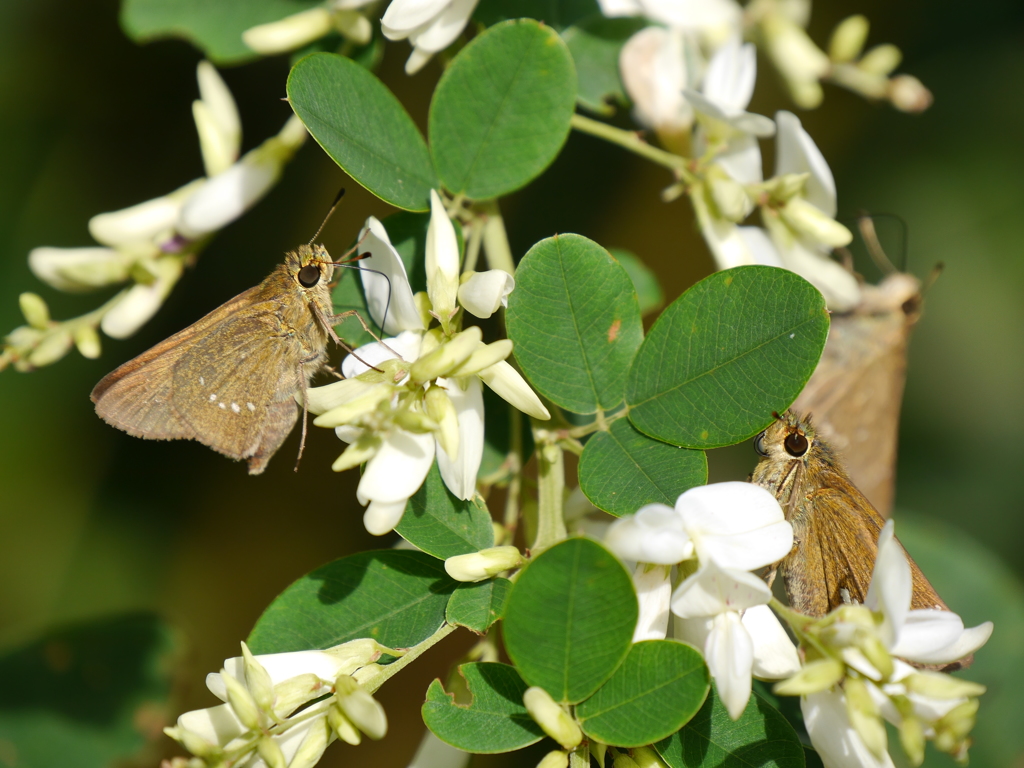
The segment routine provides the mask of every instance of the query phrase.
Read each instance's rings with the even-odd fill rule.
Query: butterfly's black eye
[[[755,450],[761,457],[768,457],[768,452],[765,446],[765,441],[766,433],[762,432],[755,438],[754,445]]]
[[[312,264],[308,264],[300,269],[297,276],[298,280],[303,287],[310,288],[314,286],[319,282],[321,275],[319,268]]]
[[[798,457],[802,456],[808,450],[809,444],[807,439],[802,433],[794,432],[785,437],[784,444],[786,450],[791,456]]]

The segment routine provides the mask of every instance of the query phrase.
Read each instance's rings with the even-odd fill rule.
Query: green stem
[[[523,420],[521,414],[514,408],[509,410],[510,418],[510,448],[506,460],[510,474],[506,494],[504,518],[504,526],[507,532],[507,543],[511,544],[514,540],[520,512],[521,477],[522,469],[523,435]]]
[[[552,441],[550,434],[545,430],[535,430],[535,439],[540,449],[538,453],[538,513],[537,536],[530,550],[535,554],[568,537],[564,520],[563,507],[565,479],[564,454],[561,448]]]
[[[621,129],[579,114],[573,114],[570,125],[575,129],[618,145],[643,157],[676,172],[680,177],[689,182],[696,179],[687,169],[689,159],[666,151],[648,144],[634,132]]]
[[[484,229],[484,221],[479,217],[474,217],[469,225],[469,237],[466,246],[466,253],[463,266],[463,272],[475,271],[478,260]]]
[[[512,275],[515,271],[515,266],[503,219],[496,200],[491,200],[480,204],[480,209],[487,215],[483,230],[483,245],[488,264],[493,269],[501,269]]]
[[[375,692],[389,679],[433,646],[453,632],[457,627],[451,624],[445,623],[433,634],[425,640],[410,649],[401,657],[394,662],[382,667],[380,672],[371,680],[364,683],[364,687],[371,693]]]

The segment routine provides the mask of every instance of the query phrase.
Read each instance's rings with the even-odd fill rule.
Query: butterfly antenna
[[[337,208],[345,193],[345,188],[341,188],[337,194],[330,208],[316,232],[308,243],[311,246],[321,233],[323,229]]]
[[[335,266],[373,273],[381,276],[387,281],[388,287],[388,295],[382,320],[380,326],[383,329],[386,323],[392,294],[392,288],[390,278],[383,272],[373,269],[361,266],[355,263],[348,262],[346,263],[336,263]]]

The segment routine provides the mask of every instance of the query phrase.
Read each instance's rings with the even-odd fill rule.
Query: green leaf
[[[292,107],[310,133],[336,163],[370,192],[396,207],[416,211],[429,209],[429,191],[438,185],[424,139],[401,103],[378,78],[350,59],[335,54],[317,53],[303,59],[294,66],[287,80],[287,92]]]
[[[803,747],[792,727],[782,715],[754,693],[737,722],[731,720],[713,685],[711,693],[698,713],[678,732],[653,746],[671,768],[748,768],[755,766],[762,768],[803,768],[805,764]]]
[[[516,272],[516,289],[510,294],[507,316],[508,337],[515,343],[514,355],[535,389],[561,407],[581,414],[610,409],[621,403],[629,365],[642,339],[642,325],[635,291],[627,273],[601,246],[582,236],[570,234],[545,239],[534,245],[521,261]]]
[[[968,520],[963,530],[935,518],[898,510],[894,515],[897,536],[950,608],[962,617],[966,626],[974,626],[984,621],[994,621],[995,630],[988,643],[977,652],[971,667],[954,675],[986,685],[988,690],[981,698],[981,711],[972,734],[975,743],[970,750],[971,764],[977,766],[1008,766],[1018,764],[1024,755],[1024,730],[1020,726],[1020,712],[1024,710],[1024,616],[1024,583],[998,556],[967,533]],[[930,749],[925,762],[926,766],[956,766],[955,761]]]
[[[672,640],[648,640],[633,645],[625,659],[612,676],[595,694],[577,707],[576,714],[585,733],[600,742],[621,747],[636,747],[653,743],[677,731],[702,707],[710,686],[708,670],[700,653],[692,646]]]
[[[169,701],[173,688],[171,674],[175,667],[175,636],[160,619],[145,613],[96,620],[53,632],[0,658],[0,764],[22,768],[81,767],[120,765],[136,761],[144,749],[151,748],[159,732],[153,725],[172,721],[173,708]]]
[[[541,553],[520,574],[507,603],[503,628],[506,651],[528,684],[544,687],[557,702],[576,703],[591,696],[611,675],[628,652],[638,613],[637,602],[629,575],[613,555],[593,540],[572,537]]]
[[[431,152],[441,181],[449,191],[479,200],[489,199],[520,189],[537,176],[554,160],[568,136],[575,98],[575,74],[570,54],[555,31],[529,18],[497,24],[473,40],[452,61],[439,82],[432,98],[428,122]]]
[[[446,616],[449,623],[465,627],[477,633],[484,633],[497,620],[503,616],[508,595],[511,588],[511,582],[503,578],[495,578],[474,584],[461,584],[452,595],[447,607]]]
[[[433,634],[444,622],[447,603],[457,583],[448,577],[441,562],[426,553],[406,550],[381,550],[364,552],[338,559],[306,575],[291,585],[271,603],[257,622],[247,642],[256,654],[327,648],[358,638],[371,638],[392,648],[411,647]]]
[[[611,254],[626,271],[632,281],[638,298],[641,314],[646,315],[664,305],[664,295],[655,273],[642,262],[635,254],[620,248],[608,248]]]
[[[317,0],[189,0],[123,0],[120,15],[121,26],[129,37],[141,44],[164,38],[183,38],[202,50],[209,59],[219,65],[238,64],[260,57],[243,43],[241,34],[252,26],[276,21],[320,4]]]
[[[561,34],[572,55],[578,76],[578,101],[585,108],[604,115],[612,115],[615,110],[608,102],[628,103],[619,72],[619,57],[624,43],[634,34],[647,26],[648,22],[641,18],[607,18],[599,13],[580,20]]]
[[[468,663],[460,666],[458,670],[472,699],[469,703],[456,702],[454,694],[446,693],[440,681],[436,680],[429,686],[421,712],[424,723],[440,740],[465,751],[484,754],[508,752],[528,746],[544,738],[544,733],[527,712],[521,700],[527,686],[512,666],[496,663]]]
[[[707,482],[707,459],[703,451],[682,448],[652,439],[634,429],[625,418],[613,422],[608,431],[597,432],[586,443],[579,465],[580,488],[594,506],[617,516],[632,514],[645,504],[657,502],[673,506],[680,493]]]
[[[494,546],[494,537],[491,517],[485,503],[478,497],[467,502],[457,498],[446,487],[435,462],[432,466],[423,484],[409,500],[404,515],[395,529],[402,537],[423,551],[441,559],[477,551]]]
[[[630,420],[641,432],[664,441],[693,448],[709,448],[737,443],[758,433],[772,421],[772,411],[783,412],[797,396],[815,368],[828,334],[828,314],[821,294],[805,280],[788,270],[763,266],[744,266],[713,274],[690,288],[664,311],[649,332],[630,369],[626,392]]]

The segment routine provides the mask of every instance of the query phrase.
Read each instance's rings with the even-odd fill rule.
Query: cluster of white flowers
[[[96,358],[101,353],[97,326],[110,337],[121,339],[132,335],[156,313],[180,277],[186,263],[213,233],[235,220],[262,198],[278,180],[284,167],[308,136],[300,121],[293,115],[280,132],[240,158],[241,125],[234,99],[215,68],[205,60],[198,65],[199,99],[192,104],[206,175],[168,194],[118,211],[96,215],[89,221],[89,231],[100,246],[75,248],[39,247],[30,251],[29,266],[40,280],[59,290],[74,292],[87,291],[132,280],[133,284],[98,309],[76,319],[60,322],[51,321],[45,302],[35,294],[24,294],[20,302],[28,324],[9,335],[3,356],[23,371],[57,362],[74,344],[85,357]]]
[[[750,698],[752,674],[765,679],[782,679],[800,669],[796,649],[767,605],[772,593],[763,580],[750,572],[781,560],[792,548],[793,532],[774,496],[760,487],[738,481],[697,487],[679,496],[674,508],[653,503],[611,524],[605,542],[620,557],[635,564],[634,581],[641,607],[634,641],[667,637],[670,612],[676,616],[672,635],[701,648],[730,716],[738,719]],[[674,566],[681,581],[673,590],[671,572]]]
[[[322,5],[273,22],[251,28],[243,34],[243,40],[253,51],[268,55],[295,50],[335,31],[359,46],[369,43],[372,37],[372,26],[368,18],[359,11],[376,0],[330,0]],[[411,75],[419,71],[433,56],[453,43],[468,22],[479,0],[392,0],[381,20],[382,33],[390,40],[408,39],[414,49],[406,64],[406,72]]]
[[[883,718],[897,726],[904,749],[916,765],[921,762],[926,738],[958,757],[965,756],[982,686],[938,672],[918,670],[908,664],[943,665],[965,658],[981,647],[992,633],[991,621],[966,630],[960,617],[947,610],[910,610],[912,592],[911,569],[888,521],[882,532],[871,585],[864,605],[844,605],[818,621],[787,611],[783,613],[800,639],[800,654],[769,606],[771,590],[753,571],[781,560],[793,547],[792,529],[772,494],[748,483],[719,483],[693,489],[680,496],[674,508],[654,503],[612,524],[606,535],[607,546],[632,566],[641,609],[633,641],[668,636],[670,612],[676,617],[670,635],[701,648],[725,706],[734,720],[742,713],[751,693],[751,677],[778,681],[776,693],[800,696],[808,733],[827,767],[890,766]]]
[[[373,683],[381,670],[374,662],[384,653],[401,654],[370,639],[358,639],[324,651],[313,650],[253,656],[243,642],[243,656],[227,659],[221,672],[208,675],[207,688],[224,703],[215,707],[183,713],[165,732],[196,756],[190,760],[178,759],[179,764],[193,768],[218,765],[245,765],[252,768],[308,768],[316,764],[329,744],[339,738],[350,744],[359,744],[363,735],[379,740],[387,733],[387,720],[383,709],[364,686]]]
[[[894,536],[894,523],[890,520],[880,533],[878,555],[865,605],[845,605],[800,630],[804,636],[805,665],[797,674],[776,686],[776,692],[800,696],[807,731],[828,768],[892,766],[883,719],[897,726],[904,751],[916,766],[923,760],[925,739],[960,759],[965,758],[983,686],[939,672],[916,669],[908,663],[941,667],[969,656],[986,643],[994,628],[990,621],[966,630],[958,614],[940,609],[911,610],[912,576],[904,551]]]
[[[398,525],[410,496],[420,487],[435,459],[446,486],[459,500],[473,498],[484,446],[483,383],[525,414],[544,420],[551,415],[519,373],[505,361],[513,348],[509,339],[484,344],[479,326],[461,327],[467,313],[485,319],[506,303],[515,281],[503,270],[460,274],[460,256],[455,230],[438,193],[431,191],[432,209],[426,245],[427,292],[414,295],[401,259],[382,224],[371,216],[360,235],[361,277],[370,315],[391,336],[358,348],[341,363],[346,380],[309,390],[308,409],[318,415],[313,424],[336,429],[337,435],[350,445],[332,466],[337,472],[366,463],[357,491],[357,499],[368,506],[363,520],[369,533],[383,535]]]

